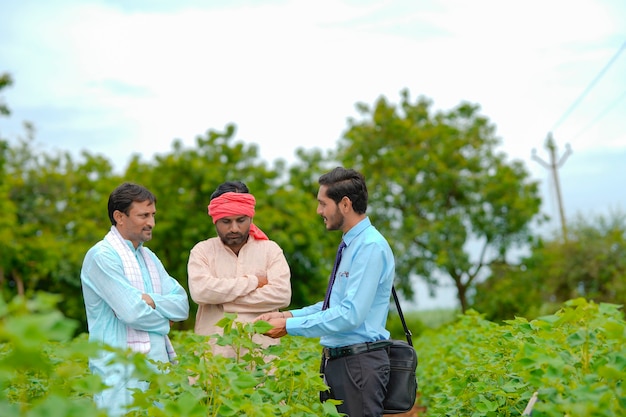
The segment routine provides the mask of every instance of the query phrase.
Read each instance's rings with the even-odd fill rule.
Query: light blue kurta
[[[142,292],[131,285],[125,274],[121,258],[107,240],[102,240],[95,245],[86,253],[81,272],[81,281],[85,305],[90,340],[103,342],[114,347],[127,348],[127,327],[148,332],[151,347],[147,357],[155,361],[168,362],[165,337],[170,331],[170,321],[181,321],[187,319],[189,312],[189,305],[187,293],[177,280],[171,277],[153,252],[144,247],[154,261],[161,280],[161,294],[154,293],[151,279],[143,257],[130,241],[125,241],[135,255],[141,270],[145,292],[154,300],[156,308],[151,308],[142,298]],[[89,367],[93,373],[102,377],[104,382],[112,387],[93,397],[98,406],[107,409],[110,416],[118,416],[124,413],[124,406],[132,402],[132,393],[126,388],[145,387],[145,383],[131,379],[132,369],[118,364],[107,364],[113,353],[102,353],[101,357],[89,359]]]

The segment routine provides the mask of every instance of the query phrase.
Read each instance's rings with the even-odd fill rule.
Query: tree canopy
[[[315,211],[319,175],[338,165],[355,168],[365,174],[370,195],[368,212],[374,225],[389,239],[396,257],[398,289],[409,299],[414,296],[414,279],[423,279],[434,292],[439,285],[454,284],[463,310],[470,306],[472,293],[485,290],[476,284],[488,276],[487,282],[515,285],[509,278],[518,277],[510,251],[536,240],[530,224],[541,219],[538,187],[521,161],[510,161],[498,148],[500,144],[494,126],[475,104],[463,103],[448,111],[433,111],[431,101],[421,96],[413,102],[405,89],[397,106],[382,96],[371,106],[359,102],[360,119],[350,119],[336,150],[298,149],[294,163],[278,160],[271,165],[259,158],[257,145],[236,140],[236,124],[198,136],[190,148],[175,140],[170,151],[146,161],[135,154],[122,173],[115,173],[107,157],[84,151],[77,157],[66,151],[51,153],[39,149],[32,127],[26,124],[24,137],[0,138],[0,288],[4,298],[43,290],[63,295],[62,313],[85,324],[79,275],[82,259],[88,248],[102,238],[110,226],[106,208],[109,193],[124,180],[144,184],[157,195],[158,214],[154,237],[149,243],[171,274],[187,288],[187,264],[189,252],[197,242],[217,235],[207,211],[210,195],[220,183],[231,179],[244,181],[258,200],[254,222],[282,247],[291,269],[293,294],[291,309],[321,300],[340,235],[327,232]],[[618,255],[608,256],[618,240],[608,241],[601,251],[586,246],[583,235],[566,250],[576,254],[586,251],[585,264],[588,268],[604,256],[607,263],[597,263],[599,273],[582,276],[582,265],[572,263],[558,273],[569,277],[566,287],[555,285],[543,289],[542,301],[559,294],[571,294],[583,284],[586,296],[623,296],[623,288],[616,285],[616,276],[623,276]],[[524,261],[530,271],[533,265],[556,268],[560,257],[537,254]],[[0,92],[13,82],[7,75],[0,77]],[[10,108],[0,99],[0,116],[9,116]],[[183,328],[192,327],[193,314]],[[614,276],[604,269],[610,262]]]
[[[404,89],[397,107],[382,96],[372,107],[362,104],[358,106],[363,119],[350,121],[350,126],[339,146],[337,157],[344,165],[354,167],[366,175],[370,192],[371,212],[376,224],[390,240],[397,260],[397,274],[405,293],[412,294],[411,276],[416,275],[424,279],[435,289],[442,279],[451,279],[455,285],[462,310],[468,307],[468,293],[485,268],[495,263],[507,262],[507,252],[512,248],[527,241],[531,232],[529,225],[538,217],[541,202],[537,182],[531,179],[529,173],[521,161],[507,161],[505,154],[496,150],[501,141],[495,135],[495,127],[480,113],[477,105],[462,103],[450,111],[432,111],[432,101],[422,97],[411,103],[408,91]]]
[[[564,240],[560,232],[549,238],[537,236],[530,245],[529,254],[521,259],[519,264],[506,266],[496,271],[486,280],[478,286],[473,307],[482,312],[490,319],[509,319],[522,315],[533,318],[548,313],[557,306],[568,300],[581,297],[598,302],[614,303],[623,305],[626,301],[626,215],[618,211],[606,216],[589,217],[577,215],[568,227],[568,239]]]

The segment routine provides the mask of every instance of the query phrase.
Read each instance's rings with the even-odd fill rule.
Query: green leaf
[[[274,327],[267,322],[265,321],[256,321],[258,322],[254,322],[254,327],[253,329],[255,333],[262,334],[266,333],[268,331]]]

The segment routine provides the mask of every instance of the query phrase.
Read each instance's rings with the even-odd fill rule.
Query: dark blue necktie
[[[337,270],[339,264],[341,260],[343,250],[346,246],[345,242],[342,240],[338,248],[336,258],[331,275],[330,276],[329,282],[323,304],[322,309],[323,311],[329,307],[329,301],[332,288],[334,283]]]

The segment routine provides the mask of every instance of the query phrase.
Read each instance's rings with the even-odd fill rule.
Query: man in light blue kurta
[[[103,240],[95,244],[86,254],[81,271],[81,279],[90,340],[103,342],[111,346],[145,353],[149,359],[167,363],[175,356],[168,337],[171,322],[186,320],[189,313],[188,297],[183,287],[169,275],[154,253],[143,246],[143,242],[150,240],[154,223],[156,199],[146,188],[133,184],[126,183],[115,189],[109,199],[109,214],[112,224],[111,230]],[[132,403],[132,392],[129,388],[145,388],[148,383],[132,379],[132,368],[118,363],[109,364],[114,354],[104,351],[99,357],[91,358],[89,364],[91,371],[102,378],[109,388],[93,397],[99,407],[106,408],[110,416],[123,415],[128,405]]]

